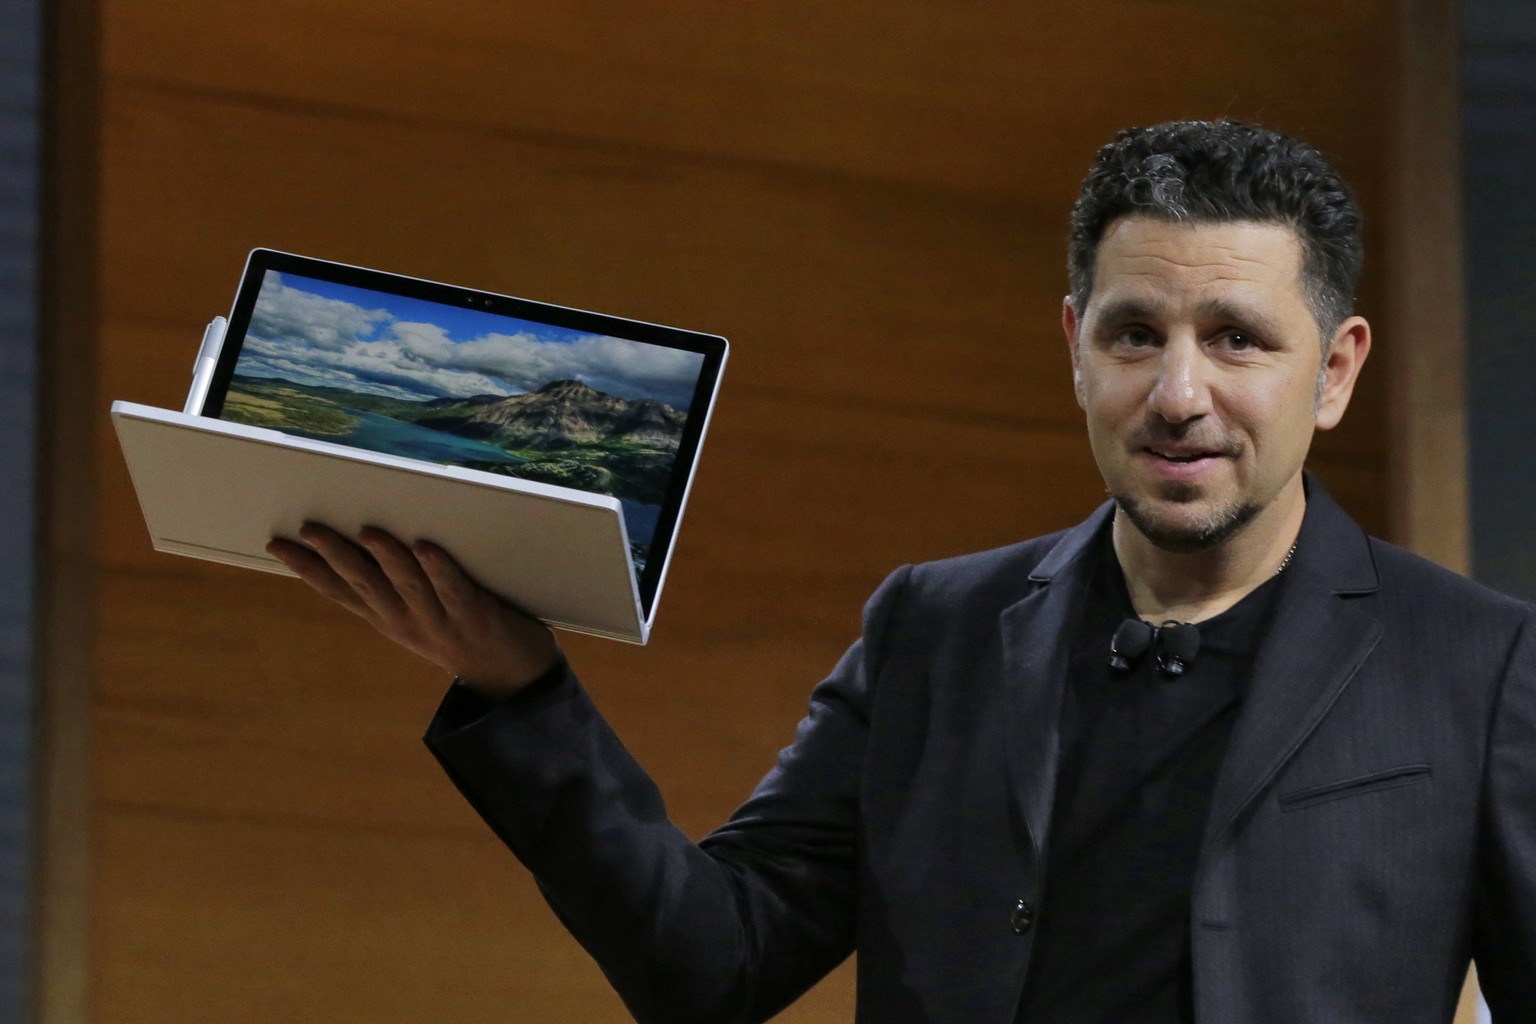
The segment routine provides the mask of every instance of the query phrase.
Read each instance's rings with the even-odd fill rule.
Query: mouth
[[[1139,453],[1154,477],[1166,481],[1176,481],[1191,482],[1199,479],[1229,457],[1229,453],[1213,449],[1196,448],[1182,445],[1152,445],[1139,449]]]
[[[1225,453],[1213,450],[1195,449],[1167,446],[1150,446],[1142,450],[1155,457],[1174,463],[1186,464],[1195,462],[1205,459],[1212,459],[1224,457]]]

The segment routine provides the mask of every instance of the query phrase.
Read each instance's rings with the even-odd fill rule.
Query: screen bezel
[[[226,328],[224,340],[199,414],[219,419],[266,273],[292,274],[438,304],[457,309],[469,308],[575,331],[602,335],[700,354],[705,357],[647,556],[645,569],[636,582],[644,618],[649,622],[657,593],[663,580],[700,445],[709,416],[728,347],[724,337],[469,288],[260,248],[251,251]]]

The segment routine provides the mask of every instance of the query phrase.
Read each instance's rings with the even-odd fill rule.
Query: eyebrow
[[[1102,323],[1117,324],[1133,320],[1156,320],[1163,319],[1163,307],[1158,303],[1129,298],[1115,301],[1099,310],[1097,319]]]
[[[1196,316],[1204,320],[1218,320],[1245,325],[1269,337],[1277,336],[1281,329],[1278,321],[1258,309],[1220,299],[1202,301],[1195,309]],[[1159,302],[1136,298],[1127,298],[1113,302],[1099,311],[1098,320],[1105,324],[1118,324],[1130,321],[1167,319],[1166,306]]]
[[[1281,334],[1281,326],[1274,318],[1259,309],[1222,300],[1208,300],[1199,304],[1196,308],[1197,315],[1205,319],[1227,321],[1250,326],[1267,337],[1273,338]]]

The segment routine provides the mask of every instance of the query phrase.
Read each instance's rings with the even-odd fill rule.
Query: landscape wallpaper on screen
[[[220,415],[225,419],[391,454],[555,484],[616,497],[622,503],[637,574],[643,571],[703,361],[703,355],[300,277],[267,271]]]

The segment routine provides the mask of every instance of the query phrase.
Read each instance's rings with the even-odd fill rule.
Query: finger
[[[359,533],[359,541],[372,556],[412,614],[429,622],[439,622],[444,616],[444,610],[434,587],[414,553],[390,533],[375,527],[366,527]]]
[[[328,564],[319,554],[302,544],[283,538],[273,538],[266,547],[268,553],[281,562],[320,595],[337,603],[351,612],[367,618],[369,614],[367,607],[348,584],[330,568]]]
[[[377,563],[363,550],[335,531],[316,523],[306,523],[299,531],[300,538],[317,552],[334,572],[372,612],[382,619],[396,619],[405,612],[405,604]]]
[[[548,626],[480,585],[445,551],[431,542],[418,541],[412,548],[443,603],[449,633],[458,636],[444,664],[457,675],[473,680],[484,693],[510,693],[546,673],[561,657],[559,646]]]
[[[430,582],[441,605],[450,617],[458,618],[484,610],[483,601],[488,595],[447,552],[437,545],[427,541],[417,541],[411,548]]]
[[[509,612],[512,619],[522,619],[532,623],[536,621],[535,617],[519,606],[488,590],[465,570],[451,555],[434,543],[422,540],[415,543],[412,548],[434,588],[447,616],[462,622],[477,615],[484,624],[497,617],[505,617]]]
[[[536,616],[523,607],[488,590],[473,577],[445,550],[429,541],[418,541],[411,547],[431,581],[449,618],[462,620],[470,616],[497,617],[505,621],[518,621],[544,629]]]

